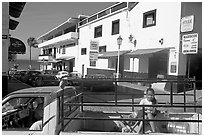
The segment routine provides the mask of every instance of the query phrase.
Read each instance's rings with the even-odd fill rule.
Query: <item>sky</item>
[[[14,20],[19,21],[19,25],[17,27],[14,31],[10,30],[10,32],[11,36],[19,39],[23,41],[26,46],[26,54],[20,55],[17,56],[17,59],[29,59],[30,53],[30,48],[28,47],[27,40],[30,37],[35,37],[36,39],[40,36],[61,24],[71,17],[79,17],[77,16],[81,14],[84,15],[91,15],[108,7],[116,3],[114,2],[85,2],[81,1],[83,2],[26,2],[26,4],[22,12],[20,17]],[[38,59],[39,49],[35,49],[33,48],[31,53],[32,59]]]

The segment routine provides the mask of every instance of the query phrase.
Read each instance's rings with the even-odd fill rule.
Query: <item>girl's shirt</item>
[[[148,101],[147,98],[145,98],[141,100],[139,104],[140,105],[153,105],[152,101]],[[146,113],[150,112],[150,113],[156,108],[152,107],[145,107],[145,111]],[[156,103],[153,104],[157,104],[157,100]]]

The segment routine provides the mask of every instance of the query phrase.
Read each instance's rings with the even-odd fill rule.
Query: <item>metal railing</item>
[[[196,102],[196,82],[200,82],[201,81],[191,80],[192,81],[185,80],[181,81],[171,80],[143,80],[113,79],[82,79],[81,82],[80,95],[77,97],[80,97],[79,102],[80,103],[66,103],[61,105],[65,105],[76,106],[80,107],[80,111],[83,112],[85,106],[94,107],[94,106],[109,107],[132,107],[132,112],[135,112],[134,108],[137,107],[142,107],[143,115],[145,111],[145,107],[150,107],[149,105],[139,105],[138,102],[133,101],[135,100],[135,95],[129,94],[125,94],[117,93],[117,90],[118,82],[145,82],[149,83],[158,82],[170,82],[171,87],[170,94],[155,94],[158,95],[165,95],[170,96],[170,104],[167,104],[160,102],[156,105],[151,105],[151,107],[156,107],[158,108],[162,107],[169,108],[184,108],[184,112],[186,112],[186,108],[194,108],[195,112],[197,108],[200,109],[203,107],[195,104]],[[113,95],[114,97],[114,101],[110,102],[105,101],[103,102],[85,102],[84,99],[87,95],[93,95],[93,93],[84,92],[83,89],[84,91],[85,82],[89,81],[88,82],[94,81],[101,82],[106,81],[113,82],[115,87],[115,89],[114,93],[106,93],[101,95]],[[156,121],[177,122],[197,122],[199,127],[199,123],[203,121],[199,119],[197,120],[189,120],[183,119],[175,120],[170,119],[166,120],[162,119],[145,119],[145,117],[138,119],[122,118],[114,118],[94,117],[72,117],[66,116],[68,117],[63,117],[62,121],[67,120],[71,121],[72,120],[104,120],[131,121],[142,121],[143,123],[143,135],[145,132],[145,126],[144,122],[149,121]],[[187,94],[186,95],[185,90],[183,94],[177,94],[173,93],[173,91],[172,86],[174,82],[179,83],[183,83],[185,84],[189,82],[194,84],[194,94]],[[118,96],[126,96],[128,95],[131,96],[131,102],[118,102]],[[181,96],[183,95],[184,97],[184,102],[182,103],[174,103],[173,98],[173,96]],[[193,96],[194,100],[193,104],[187,103],[186,100],[186,96]],[[143,95],[145,94],[140,94]]]

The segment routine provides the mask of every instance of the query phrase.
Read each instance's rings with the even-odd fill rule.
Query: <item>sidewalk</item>
[[[151,87],[155,90],[155,94],[167,94],[165,95],[157,95],[156,97],[159,102],[170,102],[170,92],[163,90],[162,91],[162,87],[160,87],[157,85],[158,86],[153,86]],[[143,92],[149,87],[139,85],[137,84],[125,82],[120,82],[118,85],[130,88],[135,89],[135,92],[140,91],[140,92],[143,91]],[[173,96],[173,102],[176,103],[183,103],[184,101],[184,96],[178,94],[183,94],[183,92],[180,93],[173,93],[176,94],[180,95],[178,96]],[[202,90],[196,90],[196,100],[202,100]],[[186,102],[190,103],[195,101],[193,96],[186,96]],[[194,91],[192,90],[186,92],[187,95],[189,94],[194,95]],[[138,100],[142,99],[140,98],[136,99]]]

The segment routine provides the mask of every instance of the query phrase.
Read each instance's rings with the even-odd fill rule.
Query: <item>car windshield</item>
[[[4,104],[3,103],[2,109],[2,113],[3,113],[13,110],[22,104],[26,104],[29,100],[31,98],[14,98],[10,100]]]

